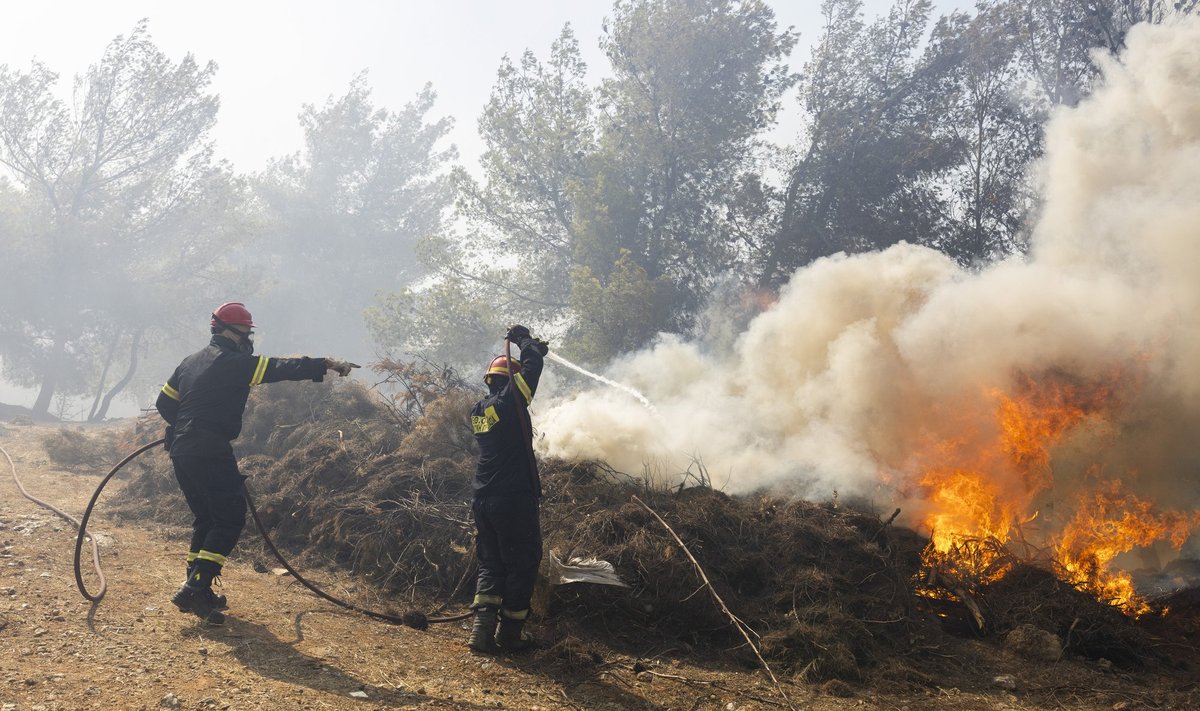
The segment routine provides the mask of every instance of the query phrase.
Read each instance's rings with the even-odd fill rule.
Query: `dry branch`
[[[654,517],[667,531],[681,548],[694,567],[697,573],[722,611],[729,619],[745,640],[772,681],[780,695],[791,709],[795,708],[777,678],[753,641],[750,634],[754,630],[748,630],[748,626],[731,611],[712,585],[706,573],[684,542],[661,516],[637,496],[633,494],[632,499]]]

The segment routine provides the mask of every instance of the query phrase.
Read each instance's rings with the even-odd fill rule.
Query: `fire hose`
[[[12,458],[4,448],[0,446],[0,451],[8,462],[13,480],[21,494],[27,499],[38,505],[51,511],[79,529],[80,534],[76,542],[74,561],[74,567],[77,586],[83,596],[90,601],[99,602],[107,593],[107,583],[101,567],[98,545],[94,537],[88,537],[91,544],[94,570],[100,583],[99,592],[93,595],[88,592],[82,581],[81,568],[81,549],[87,519],[92,507],[90,503],[82,523],[55,506],[33,496],[26,490],[18,477],[16,468]],[[106,482],[121,466],[156,443],[152,443],[136,451],[115,467],[103,481],[93,497],[92,505]]]
[[[15,465],[7,451],[0,447],[0,451],[8,461],[13,479],[23,496],[34,503],[51,511],[78,528],[74,553],[74,571],[77,588],[84,598],[94,603],[99,603],[107,593],[107,582],[102,570],[97,542],[94,537],[87,535],[87,523],[104,488],[118,471],[141,454],[163,443],[161,438],[137,448],[115,465],[101,481],[94,492],[80,521],[52,505],[29,494],[18,478]],[[249,490],[243,485],[243,493],[255,525],[267,547],[279,562],[299,583],[324,600],[372,618],[394,624],[401,624],[417,629],[425,629],[431,624],[458,622],[469,618],[473,612],[441,617],[433,617],[419,611],[410,611],[398,616],[366,609],[330,595],[296,571],[274,544],[261,520]],[[93,567],[100,582],[100,590],[94,594],[88,591],[82,577],[81,566],[81,550],[86,537],[92,546]]]

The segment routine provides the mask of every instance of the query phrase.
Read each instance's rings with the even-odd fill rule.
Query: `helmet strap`
[[[238,349],[247,353],[253,353],[252,333],[244,333],[225,322],[214,313],[211,316],[212,321],[215,322],[214,333],[218,335],[226,331],[230,331],[238,335]]]

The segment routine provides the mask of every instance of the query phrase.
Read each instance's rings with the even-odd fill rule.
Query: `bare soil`
[[[536,656],[488,658],[470,654],[465,646],[466,630],[458,624],[438,625],[424,631],[382,624],[336,608],[310,594],[287,577],[259,571],[237,553],[225,570],[223,591],[231,600],[228,623],[214,628],[176,610],[168,600],[181,581],[188,531],[148,521],[117,526],[105,515],[103,499],[90,527],[100,540],[110,592],[98,606],[86,602],[75,589],[72,567],[75,528],[20,495],[0,457],[0,710],[13,711],[76,709],[377,709],[437,707],[459,709],[778,709],[789,704],[762,671],[720,661],[720,652],[695,658],[649,644],[641,657],[608,648],[602,638],[588,640],[583,652],[592,660],[574,669],[538,663]],[[860,688],[840,682],[810,685],[782,678],[782,690],[795,708],[816,709],[1105,709],[1190,709],[1200,707],[1200,684],[1194,672],[1131,675],[1099,662],[1070,659],[1039,665],[1005,654],[995,642],[961,639],[962,657],[988,662],[943,680],[932,677],[924,688]],[[33,495],[79,515],[104,471],[84,475],[58,470],[49,460],[41,443],[55,425],[9,425],[0,426],[0,443],[15,460],[21,480]],[[384,600],[367,582],[323,571],[314,575],[333,592],[366,604],[404,606],[409,603]],[[939,667],[957,650],[938,647]],[[96,586],[88,565],[84,577]]]

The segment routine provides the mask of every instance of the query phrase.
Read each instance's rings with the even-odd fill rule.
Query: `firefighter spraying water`
[[[493,358],[483,378],[490,393],[474,405],[470,414],[479,456],[472,488],[474,493],[471,509],[476,531],[476,553],[479,560],[472,630],[468,644],[475,652],[521,651],[533,643],[523,629],[530,612],[530,604],[543,549],[538,509],[542,488],[532,447],[532,428],[528,409],[536,392],[548,347],[545,341],[534,339],[526,326],[514,325],[506,332],[505,344],[517,343],[520,349],[520,361],[514,360],[509,353]]]

